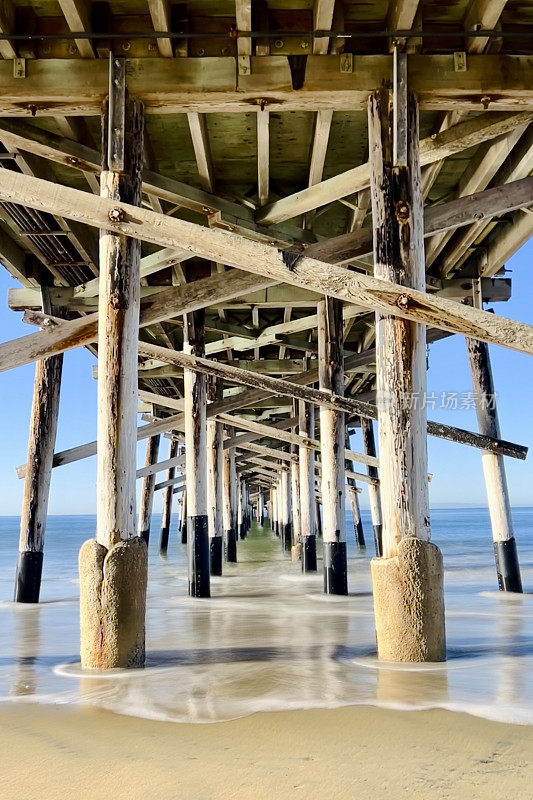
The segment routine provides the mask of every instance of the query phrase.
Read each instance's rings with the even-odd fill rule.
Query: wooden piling
[[[140,294],[140,242],[113,231],[113,225],[122,219],[123,212],[119,208],[109,213],[109,227],[100,231],[100,255],[98,348],[97,540],[90,540],[81,547],[79,560],[80,578],[81,666],[105,668],[143,666],[145,657],[145,607],[147,572],[147,548],[143,538],[135,536],[137,373]],[[103,116],[103,169],[100,183],[102,197],[141,206],[143,149],[143,108],[141,103],[125,96],[125,59],[111,56],[109,63],[109,100]]]
[[[315,450],[299,444],[300,496],[301,536],[302,549],[301,558],[303,572],[313,572],[317,570],[315,521]],[[313,405],[304,401],[299,401],[299,426],[298,431],[300,436],[311,439],[315,438],[315,413]]]
[[[292,541],[291,556],[293,561],[299,561],[301,557],[301,499],[300,478],[299,463],[295,460],[291,460],[290,465],[291,493],[292,497]],[[291,445],[291,453],[296,454],[299,448],[297,445]],[[292,432],[297,432],[295,427]]]
[[[181,526],[181,544],[187,544],[187,492],[186,487],[183,493],[182,513]]]
[[[20,527],[19,552],[17,565],[14,596],[14,601],[24,603],[37,603],[39,599],[42,573],[44,542],[53,456],[56,436],[63,357],[59,354],[36,362],[32,405],[29,430],[27,468],[25,478]]]
[[[235,451],[233,447],[223,451],[223,524],[224,546],[225,561],[229,563],[233,563],[237,561],[237,539],[235,507],[235,485],[236,481],[235,460]],[[226,428],[226,435],[230,438],[233,434],[233,428]]]
[[[345,422],[343,413],[328,408],[320,407],[321,485],[323,519],[324,591],[329,594],[348,594],[344,497],[345,463],[344,455],[345,443]],[[327,297],[318,303],[319,382],[321,389],[342,396],[344,392],[343,353],[343,327],[342,302],[335,298]]]
[[[381,496],[383,516],[383,558],[371,561],[378,657],[395,661],[439,661],[445,659],[444,615],[441,554],[437,547],[429,543],[430,529],[427,465],[425,397],[426,381],[425,326],[379,312],[376,316],[376,347]],[[406,59],[400,55],[395,101],[400,105],[394,119],[402,121],[398,128],[391,132],[389,94],[384,89],[369,98],[369,139],[375,276],[418,289],[425,288],[425,265],[423,239],[423,214],[418,143],[418,110],[415,98],[405,93]],[[398,158],[393,163],[393,139]]]
[[[383,554],[382,539],[382,523],[381,502],[379,484],[372,483],[368,485],[368,493],[371,517],[373,529],[375,549],[376,556],[380,558]],[[360,418],[364,450],[365,454],[375,458],[377,454],[376,449],[374,433],[373,421],[367,418]],[[379,477],[377,467],[368,465],[367,470],[369,477],[373,478],[377,480]]]
[[[211,575],[222,576],[223,542],[223,514],[222,510],[223,502],[223,431],[222,424],[211,418],[207,420],[207,491],[208,529],[210,553],[210,569]],[[222,381],[216,379],[210,381],[208,387],[208,399],[213,402],[222,399]]]
[[[196,597],[210,597],[210,564],[207,507],[207,466],[206,443],[206,376],[185,368],[184,373],[184,410],[187,499],[187,532],[189,595]],[[204,309],[184,315],[184,336],[183,351],[194,355],[203,356],[205,347]]]
[[[159,546],[159,553],[166,554],[168,547],[172,511],[173,491],[173,486],[169,485],[163,490],[162,509],[161,524]],[[177,440],[171,439],[169,449],[169,459],[175,458],[178,453],[179,446]],[[170,467],[167,472],[167,480],[171,480],[175,477],[176,467]]]
[[[290,553],[292,546],[292,506],[291,487],[290,474],[288,468],[282,468],[280,478],[280,535],[282,547],[285,551]]]
[[[155,482],[157,474],[153,473],[143,477],[142,482],[140,505],[138,523],[138,535],[142,537],[148,547],[149,541]],[[157,463],[160,443],[160,434],[147,438],[145,467]]]
[[[493,539],[499,590],[504,591],[522,593],[521,575],[515,538],[504,461],[501,455],[482,450],[482,460]],[[467,337],[466,341],[479,429],[479,433],[500,437],[500,430],[488,344]]]

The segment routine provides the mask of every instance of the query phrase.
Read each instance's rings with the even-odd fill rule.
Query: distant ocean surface
[[[268,527],[255,526],[238,548],[239,564],[224,565],[225,576],[212,579],[212,599],[198,601],[187,596],[185,545],[179,544],[174,518],[167,558],[158,556],[160,515],[153,516],[150,548],[147,623],[147,669],[138,671],[84,674],[79,667],[77,553],[82,542],[95,534],[94,516],[49,517],[47,529],[40,605],[14,606],[12,598],[18,542],[19,518],[0,516],[0,701],[90,705],[124,714],[160,720],[206,722],[229,719],[259,711],[366,704],[414,710],[439,707],[506,722],[533,725],[533,508],[515,508],[513,514],[525,594],[521,596],[498,593],[488,513],[485,509],[460,508],[432,510],[432,538],[444,555],[448,660],[445,665],[384,665],[376,661],[369,562],[374,550],[369,513],[362,511],[367,552],[356,552],[351,515],[347,512],[350,595],[345,598],[322,595],[321,562],[318,575],[302,576],[299,565],[291,562]]]

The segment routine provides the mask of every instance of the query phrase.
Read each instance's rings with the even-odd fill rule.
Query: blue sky
[[[29,365],[0,374],[0,399],[2,434],[2,446],[0,450],[0,515],[19,515],[24,483],[16,478],[15,466],[25,462],[34,368]],[[503,438],[529,446],[533,446],[533,418],[530,412],[533,393],[533,365],[531,357],[496,347],[490,347]],[[96,439],[96,382],[92,377],[93,356],[83,348],[65,353],[56,449],[61,450]],[[432,505],[486,505],[480,454],[476,449],[429,437],[429,467],[434,476],[430,486]],[[96,487],[96,457],[53,469],[49,508],[50,514],[89,514],[95,511]],[[455,336],[431,346],[429,358],[428,393],[472,392],[464,339]],[[513,281],[513,294],[510,302],[495,304],[495,312],[533,325],[533,269],[533,239],[506,264]],[[506,459],[512,505],[533,505],[533,477],[532,456],[526,462]],[[18,285],[2,267],[0,273],[0,341],[5,341],[34,332],[21,322],[21,315],[7,309],[7,290]],[[428,411],[428,417],[460,427],[477,430],[475,412],[471,409],[448,410],[436,408]],[[144,464],[144,444],[138,446],[138,465]],[[162,439],[161,457],[166,458],[168,442]],[[160,511],[161,497],[156,495],[154,510]],[[367,507],[366,490],[361,494],[361,506]]]

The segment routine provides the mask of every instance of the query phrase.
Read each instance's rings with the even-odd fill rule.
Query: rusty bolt
[[[396,305],[401,309],[406,310],[410,307],[411,303],[411,298],[408,296],[410,295],[402,294],[397,298]]]
[[[109,220],[114,223],[118,223],[124,220],[125,214],[123,208],[115,207],[110,210],[108,214]]]
[[[77,166],[79,162],[78,158],[74,157],[69,157],[68,160],[69,164],[70,164],[73,166]]]
[[[207,206],[203,206],[202,208],[202,212],[206,214],[213,214],[214,212],[215,211],[211,208]]]
[[[409,204],[405,201],[398,201],[395,206],[396,216],[399,222],[404,223],[408,221],[410,216],[410,209]]]

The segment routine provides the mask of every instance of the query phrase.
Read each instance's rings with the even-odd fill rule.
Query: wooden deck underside
[[[364,170],[368,155],[366,100],[371,91],[392,80],[391,31],[408,54],[409,81],[421,102],[420,136],[428,154],[437,133],[443,141],[440,159],[427,155],[423,172],[427,227],[433,211],[460,198],[525,179],[533,173],[533,6],[523,0],[379,1],[281,0],[250,4],[242,0],[171,5],[163,0],[113,0],[108,4],[64,0],[8,4],[3,3],[0,30],[8,37],[0,43],[0,166],[97,195],[100,158],[100,107],[107,92],[108,52],[126,57],[127,85],[146,105],[144,207],[174,218],[234,231],[244,237],[298,252],[350,232],[361,232],[359,249],[345,259],[312,254],[357,272],[372,274],[371,247],[363,247],[370,229],[370,196]],[[9,304],[16,311],[42,308],[41,287],[46,286],[53,307],[63,308],[72,320],[97,308],[98,229],[72,219],[4,201],[0,203],[0,260],[23,287],[10,291]],[[286,282],[206,306],[206,355],[224,364],[291,380],[312,367],[317,354],[316,292]],[[461,301],[472,297],[472,279],[481,275],[484,301],[492,303],[510,298],[510,281],[503,276],[506,261],[533,234],[533,191],[528,198],[501,200],[506,209],[447,229],[442,226],[426,239],[427,292]],[[345,395],[371,402],[375,390],[374,310],[345,304]],[[172,287],[232,269],[180,250],[143,242],[142,295],[146,302]],[[139,390],[146,409],[157,417],[175,413],[174,403],[183,396],[183,368],[152,358],[139,358]],[[236,398],[231,412],[254,422],[280,423],[293,417],[292,400],[272,395],[240,408]],[[183,343],[182,318],[170,316],[140,329],[140,341],[180,351]],[[223,394],[228,401],[244,389],[227,378]],[[255,440],[267,447],[278,447],[287,441],[267,436]],[[343,32],[345,36],[313,36],[313,30]],[[495,136],[494,120],[501,120],[504,132]],[[265,35],[251,38],[244,35],[251,30]],[[27,31],[43,38],[23,39]]]

